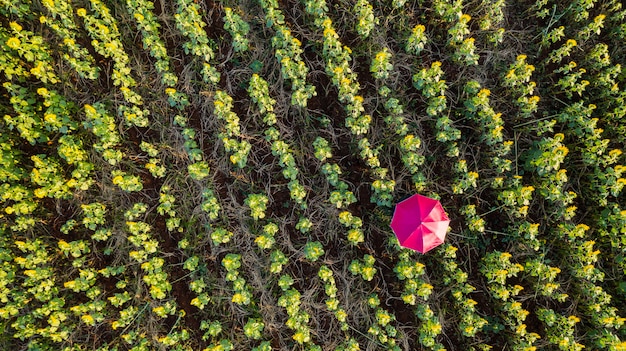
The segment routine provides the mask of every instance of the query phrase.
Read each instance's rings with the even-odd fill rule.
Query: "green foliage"
[[[239,123],[240,120],[236,113],[232,111],[233,105],[233,99],[226,91],[218,90],[215,95],[215,98],[213,102],[214,112],[220,120],[226,123],[225,128],[225,132],[220,133],[219,135],[227,152],[231,152],[230,161],[239,168],[245,167],[248,155],[251,149],[250,143],[245,140],[237,140],[241,138],[241,131]]]
[[[303,251],[304,255],[306,259],[314,262],[315,261],[324,254],[323,245],[319,242],[315,241],[313,242],[309,242],[304,246]]]
[[[198,162],[191,164],[188,167],[189,176],[195,180],[201,180],[209,176],[210,174],[210,169],[207,163],[205,162]]]
[[[210,236],[212,241],[214,245],[224,244],[229,242],[233,236],[234,234],[231,232],[223,228],[216,228],[211,232]]]
[[[255,102],[259,107],[259,111],[263,116],[263,122],[270,126],[274,125],[277,121],[276,116],[273,112],[276,101],[270,97],[269,90],[269,86],[266,80],[265,80],[256,73],[252,75],[248,88],[248,92],[253,102]]]
[[[82,223],[85,227],[91,230],[95,230],[100,225],[105,224],[106,206],[100,203],[93,203],[89,204],[84,204],[80,206],[83,212],[83,216]]]
[[[370,70],[373,74],[373,77],[377,79],[385,79],[389,77],[389,72],[393,69],[393,65],[390,61],[392,56],[387,48],[383,48],[383,50],[377,52],[371,63]]]
[[[202,210],[206,213],[210,221],[217,219],[219,215],[220,207],[218,200],[214,193],[211,189],[204,189],[202,195],[203,201],[200,206]]]
[[[372,197],[370,201],[377,204],[378,206],[382,206],[391,207],[393,198],[393,191],[395,187],[395,180],[375,180],[372,184],[372,188],[373,192]]]
[[[559,132],[550,138],[545,138],[540,141],[534,143],[533,148],[529,153],[526,163],[526,168],[529,170],[535,170],[539,176],[545,175],[549,172],[559,170],[560,166],[570,150],[561,143],[565,136]]]
[[[223,9],[225,12],[224,19],[224,27],[229,33],[233,39],[233,50],[236,52],[244,52],[248,50],[249,41],[246,37],[250,29],[249,24],[242,19],[241,16],[234,12],[233,9],[227,7]]]
[[[216,337],[222,332],[223,328],[220,322],[216,320],[214,321],[210,321],[204,320],[201,322],[200,329],[202,330],[206,330],[205,335],[203,339],[207,340],[209,336]]]
[[[104,105],[100,103],[97,103],[93,105],[84,105],[84,108],[86,120],[83,122],[83,126],[88,129],[99,138],[99,142],[95,143],[93,147],[96,151],[100,152],[108,163],[112,165],[115,165],[121,161],[123,154],[121,151],[114,148],[120,144],[121,138],[116,128],[115,119],[109,115]]]
[[[375,26],[378,22],[374,15],[372,5],[366,0],[357,0],[357,1],[352,11],[357,15],[357,19],[355,23],[355,27],[358,34],[364,38],[368,37]]]
[[[313,225],[313,224],[310,219],[309,219],[305,217],[301,217],[296,225],[296,229],[298,230],[302,233],[308,233],[311,229]]]
[[[264,324],[261,319],[255,318],[250,318],[244,326],[244,334],[248,337],[252,339],[258,340],[262,337],[262,333],[264,326]]]
[[[626,116],[623,67],[626,12],[620,2],[587,0],[514,2],[501,0],[454,1],[356,0],[348,3],[302,0],[295,7],[276,0],[236,3],[177,0],[167,6],[148,0],[125,0],[120,2],[51,0],[36,2],[0,0],[0,77],[0,321],[3,347],[30,350],[269,350],[273,348],[354,350],[367,349],[490,350],[504,345],[513,350],[624,350],[626,249],[626,223],[624,141]],[[451,220],[444,243],[424,255],[400,246],[389,225],[398,200],[417,192],[440,200]],[[197,320],[198,332],[189,330]]]
[[[247,305],[251,304],[253,298],[251,288],[246,282],[246,281],[241,275],[239,269],[241,266],[241,254],[227,254],[222,260],[222,266],[226,269],[227,273],[225,277],[226,280],[232,282],[233,288],[233,292],[231,300],[234,303],[240,305]]]
[[[113,175],[112,184],[119,186],[123,190],[129,192],[137,192],[143,190],[143,184],[140,177],[126,173],[127,172],[119,170],[115,170],[111,172],[112,177]]]
[[[426,111],[429,116],[436,116],[446,108],[446,98],[444,94],[447,87],[446,81],[441,79],[443,72],[441,68],[441,62],[437,61],[432,63],[429,69],[424,68],[413,76],[413,84],[417,89],[421,91],[424,97],[428,99],[428,106]]]
[[[349,268],[350,272],[354,275],[358,275],[360,274],[363,279],[367,281],[371,281],[376,273],[376,269],[374,268],[375,258],[367,253],[366,255],[364,255],[362,260],[353,260],[350,264]]]
[[[204,83],[214,84],[218,83],[220,79],[220,73],[209,63],[214,59],[215,54],[209,43],[209,39],[206,32],[203,28],[206,27],[206,23],[203,21],[199,5],[193,1],[189,0],[177,0],[177,11],[174,15],[176,22],[176,26],[180,31],[188,40],[182,44],[185,53],[194,55],[203,60],[202,67],[202,75]]]
[[[161,75],[161,81],[164,85],[173,86],[177,83],[178,77],[171,72],[169,56],[164,41],[160,38],[159,31],[160,25],[157,20],[156,16],[153,12],[154,6],[151,2],[143,0],[126,0],[127,9],[129,13],[135,20],[139,29],[142,33],[142,39],[144,47],[150,51],[151,56],[157,60],[155,66],[157,70]]]
[[[270,258],[271,260],[269,271],[274,274],[278,274],[282,272],[283,267],[289,262],[287,256],[281,251],[277,249],[277,250],[272,251]]]
[[[281,72],[284,79],[291,81],[291,104],[303,108],[307,106],[307,101],[317,94],[314,86],[307,83],[306,80],[308,68],[302,60],[301,56],[303,52],[301,45],[301,41],[293,36],[290,29],[284,24],[284,16],[281,11],[276,0],[264,0],[260,2],[265,12],[266,26],[271,27],[275,30],[275,35],[272,37],[271,42],[277,60],[281,65]]]
[[[425,47],[425,46],[428,41],[428,39],[425,33],[425,26],[418,23],[412,30],[410,35],[406,41],[405,48],[407,52],[415,55],[419,55]]]
[[[244,202],[250,208],[251,214],[254,220],[261,219],[265,217],[265,213],[269,199],[263,194],[251,194],[247,196]]]

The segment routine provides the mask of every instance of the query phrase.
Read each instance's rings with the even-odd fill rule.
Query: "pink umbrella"
[[[416,194],[401,202],[396,205],[393,217],[390,225],[397,237],[401,246],[415,250],[419,252],[424,253],[443,243],[445,238],[446,232],[450,221],[440,202],[436,200],[422,195]]]

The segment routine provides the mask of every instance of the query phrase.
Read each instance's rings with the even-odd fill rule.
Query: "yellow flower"
[[[86,114],[96,114],[97,112],[93,106],[86,104],[84,107]]]
[[[25,269],[24,274],[27,276],[31,278],[35,277],[36,275],[37,277],[37,271],[35,270],[26,270]]]
[[[580,322],[580,318],[579,318],[576,316],[572,315],[568,317],[568,322],[569,320],[570,324],[575,324],[579,322]]]
[[[114,177],[112,181],[113,183],[113,184],[117,185],[123,182],[124,180],[124,178],[120,175],[118,175]]]
[[[53,315],[48,319],[48,323],[53,327],[57,327],[60,326],[60,322],[58,318],[57,317]]]
[[[13,38],[9,38],[6,43],[7,46],[13,49],[16,49],[20,47],[21,43],[21,42],[18,38],[12,37]]]
[[[86,16],[86,9],[82,8],[78,8],[76,12],[79,17],[83,17]]]
[[[30,71],[30,73],[36,76],[40,76],[42,72],[41,69],[41,65],[37,65],[39,66],[33,67]]]
[[[325,18],[323,21],[322,27],[324,27],[326,32],[326,29],[331,29],[332,27],[332,22],[330,18]],[[323,34],[326,35],[326,33]]]
[[[69,188],[73,188],[77,186],[78,183],[76,179],[72,178],[73,179],[68,180],[66,184]]]
[[[12,29],[17,32],[20,32],[22,30],[22,26],[15,22],[12,22],[9,24]]]
[[[528,206],[523,206],[519,208],[519,214],[525,217],[528,213]]]
[[[167,316],[167,313],[164,307],[163,306],[159,306],[154,308],[153,307],[153,312],[159,316],[163,318]]]
[[[34,190],[34,195],[38,198],[42,198],[46,196],[47,194],[47,193],[43,188],[39,188]]]
[[[87,314],[82,316],[81,315],[81,320],[86,324],[91,326],[95,325],[95,321],[93,317],[91,315]]]
[[[48,95],[48,90],[46,88],[42,87],[43,88],[39,88],[38,87],[37,92],[40,96],[44,96]]]

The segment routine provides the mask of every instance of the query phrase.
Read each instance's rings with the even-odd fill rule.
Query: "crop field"
[[[0,0],[0,350],[183,350],[198,351],[257,350],[525,350],[626,350],[626,38],[626,9],[618,0],[240,0]],[[440,200],[451,221],[445,243],[423,254],[400,246],[390,226],[396,204],[416,193]]]

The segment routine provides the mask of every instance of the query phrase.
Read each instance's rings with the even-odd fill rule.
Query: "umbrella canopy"
[[[424,253],[443,243],[450,220],[439,201],[422,195],[416,194],[401,202],[396,205],[390,226],[396,235],[399,241],[401,246],[415,250]]]

